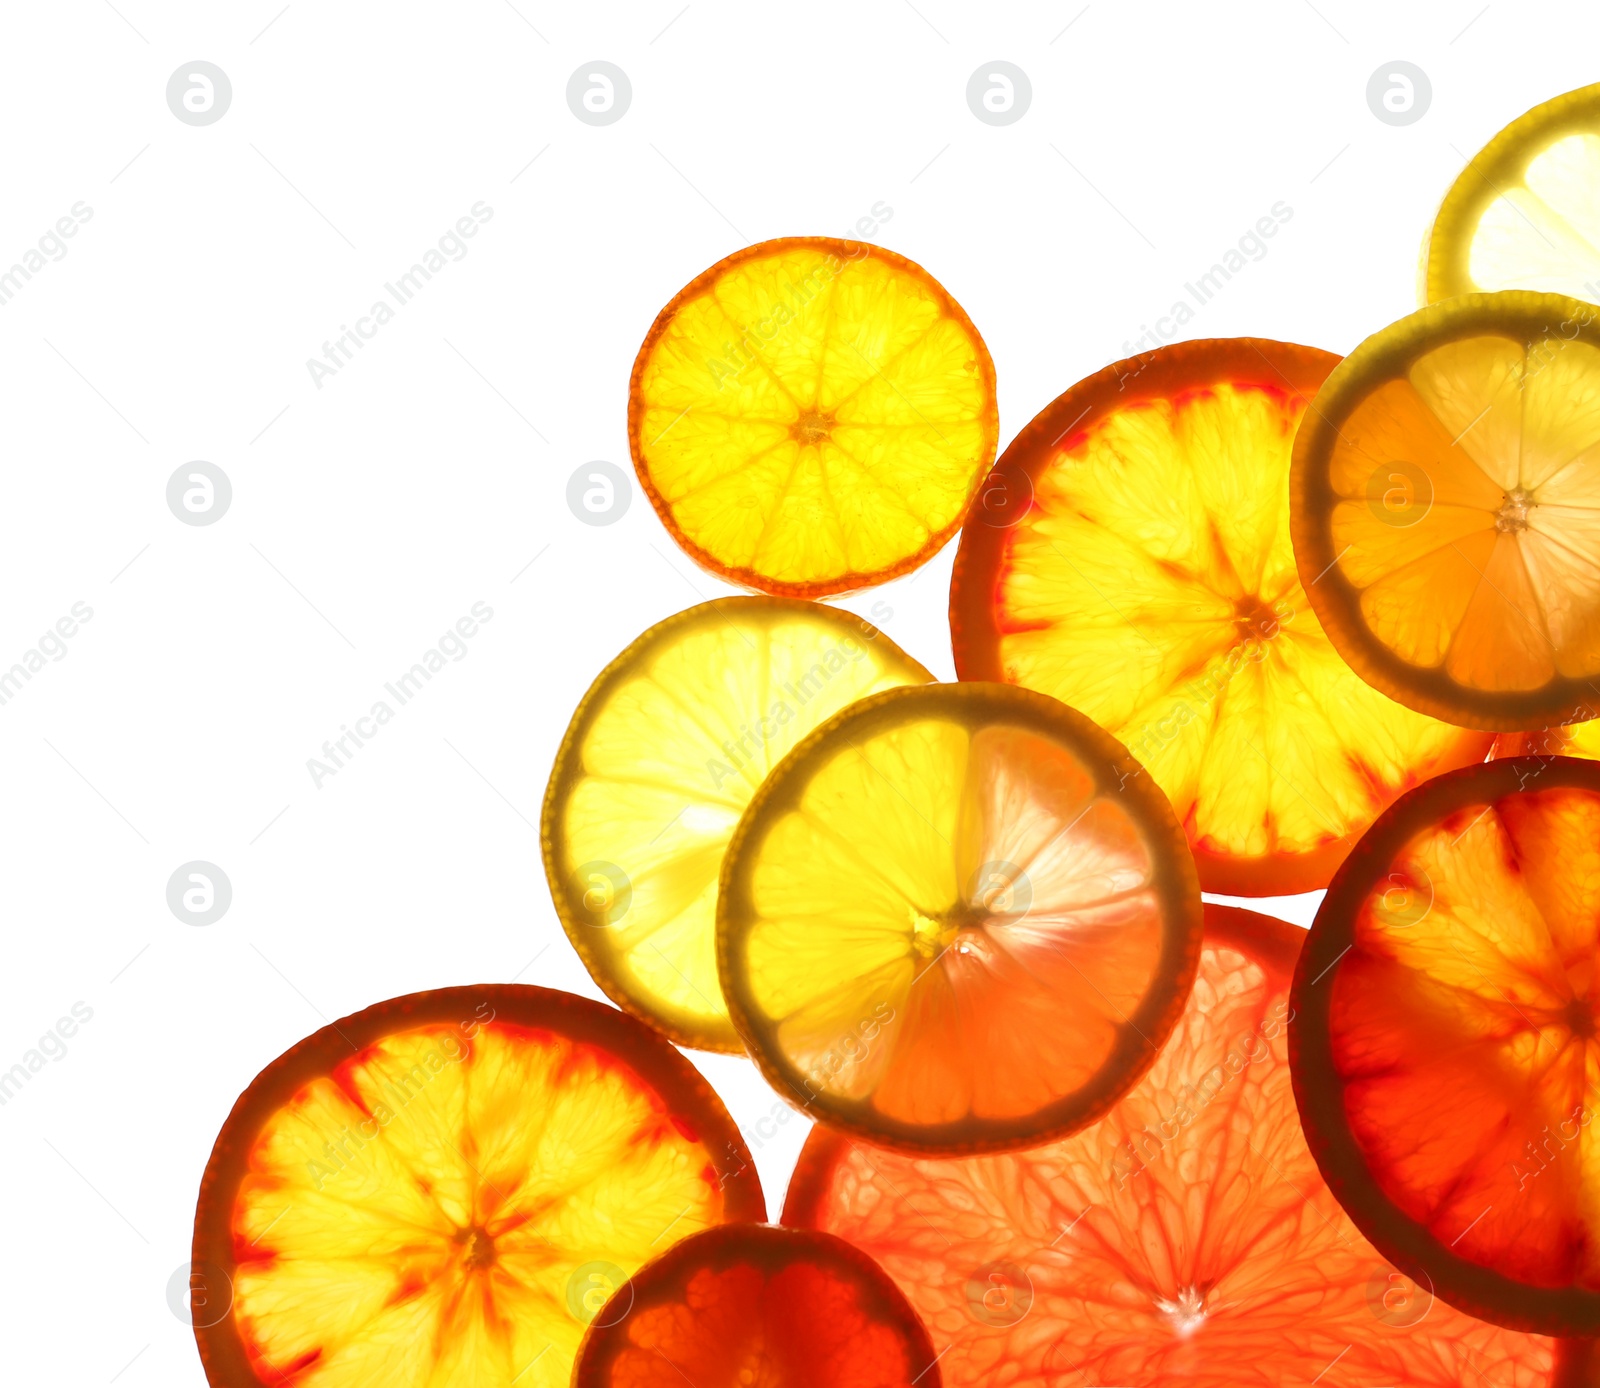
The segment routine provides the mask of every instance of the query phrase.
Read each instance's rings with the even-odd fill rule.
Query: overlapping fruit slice
[[[777,1092],[821,1120],[887,1145],[928,1152],[994,1150],[1037,1142],[1087,1122],[1114,1101],[1149,1064],[1176,1019],[1193,973],[1200,933],[1199,890],[1181,829],[1161,793],[1115,741],[1075,711],[1034,692],[991,684],[942,684],[892,690],[855,704],[816,731],[768,777],[744,814],[725,860],[717,912],[721,978],[736,1026]]]
[[[1400,800],[1369,832],[1332,885],[1313,926],[1296,978],[1292,1040],[1296,1095],[1310,1145],[1334,1193],[1380,1251],[1413,1276],[1430,1278],[1438,1296],[1486,1320],[1548,1333],[1593,1336],[1600,1331],[1600,1134],[1593,1086],[1600,1075],[1600,765],[1574,758],[1506,759],[1439,778]]]
[[[958,304],[922,267],[877,246],[827,238],[787,238],[754,245],[721,261],[691,282],[659,315],[637,356],[629,394],[630,447],[640,481],[673,537],[698,561],[729,580],[772,593],[811,598],[879,582],[916,567],[953,535],[996,451],[998,430],[993,364],[980,336]]]
[[[1570,92],[1535,107],[1502,130],[1470,161],[1447,194],[1431,230],[1425,260],[1424,302],[1430,303],[1472,292],[1526,289],[1600,301],[1600,87],[1599,83]]]
[[[533,987],[484,984],[394,998],[322,1029],[271,1063],[238,1100],[217,1140],[202,1182],[195,1223],[193,1266],[208,1283],[212,1313],[195,1319],[201,1357],[213,1388],[292,1384],[301,1388],[565,1388],[582,1330],[612,1290],[648,1259],[707,1225],[763,1218],[764,1200],[748,1151],[715,1093],[669,1044],[631,1017],[585,999]]]
[[[930,681],[932,676],[872,625],[836,608],[795,599],[745,597],[711,601],[665,620],[644,633],[600,674],[576,711],[558,753],[545,796],[542,831],[544,860],[552,897],[569,937],[598,984],[619,1004],[684,1045],[742,1052],[717,981],[714,908],[722,857],[737,820],[766,773],[810,731],[851,702],[887,688]]]
[[[1303,931],[1267,917],[1208,904],[1199,973],[1184,1016],[1154,1066],[1099,1122],[1055,1144],[1013,1154],[941,1162],[885,1152],[814,1129],[786,1197],[785,1222],[839,1233],[873,1256],[902,1287],[927,1324],[950,1388],[1087,1388],[1097,1384],[1184,1388],[1278,1388],[1288,1384],[1536,1387],[1551,1384],[1552,1341],[1480,1323],[1447,1307],[1384,1261],[1352,1226],[1319,1178],[1295,1114],[1286,1054],[1290,980]]]
[[[1600,761],[1600,720],[1588,719],[1584,721],[1529,731],[1502,734],[1496,738],[1492,754],[1497,759],[1516,756],[1551,757],[1568,756]]]
[[[1566,720],[1597,700],[1594,682],[1600,675],[1600,308],[1560,296],[1509,292],[1467,296],[1413,314],[1365,341],[1328,377],[1296,439],[1291,487],[1294,548],[1309,598],[1335,647],[1369,683],[1412,708],[1478,728],[1514,730]]]
[[[1353,675],[1327,640],[1296,573],[1286,514],[1290,446],[1307,404],[1337,359],[1327,353],[1282,343],[1239,339],[1184,343],[1111,366],[1060,396],[1013,441],[986,484],[963,534],[952,581],[950,617],[957,672],[965,679],[1007,680],[1046,692],[1081,710],[1126,743],[1170,798],[1189,833],[1204,888],[1246,896],[1320,888],[1369,822],[1402,790],[1444,768],[1483,758],[1489,741],[1402,709]]]
[[[722,1388],[941,1388],[941,1374],[927,1332],[899,1289],[872,1260],[846,1242],[828,1234],[751,1224],[723,1226],[688,1238],[637,1272],[596,1316],[586,1336],[574,1374],[572,1388]]]

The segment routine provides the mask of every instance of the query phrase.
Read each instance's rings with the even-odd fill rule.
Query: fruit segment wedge
[[[639,1022],[589,1000],[533,987],[488,985],[416,994],[382,1003],[321,1030],[273,1062],[239,1099],[220,1133],[203,1179],[196,1215],[193,1260],[227,1314],[196,1317],[196,1340],[212,1388],[261,1385],[330,1388],[565,1388],[583,1328],[616,1285],[674,1241],[721,1221],[761,1219],[765,1204],[747,1149],[715,1094],[679,1054]]]
[[[768,771],[809,732],[851,702],[884,689],[930,681],[933,676],[872,625],[836,608],[795,599],[740,597],[705,602],[645,631],[599,675],[572,717],[548,782],[542,820],[543,858],[552,898],[569,938],[596,981],[615,1002],[685,1046],[742,1053],[720,989],[716,966],[715,901],[722,856],[740,815]]]
[[[953,535],[997,449],[998,425],[993,364],[975,327],[948,293],[921,267],[879,246],[826,238],[787,238],[754,245],[719,262],[686,286],[658,316],[637,356],[630,387],[629,436],[636,472],[664,524],[689,555],[725,579],[770,593],[812,598],[880,582],[918,566]]]
[[[1555,1334],[1594,1336],[1600,1329],[1600,1140],[1593,1087],[1600,1074],[1600,765],[1560,757],[1508,759],[1441,777],[1403,799],[1371,829],[1336,880],[1317,915],[1295,982],[1292,1039],[1296,1096],[1309,1142],[1325,1178],[1363,1232],[1403,1271],[1432,1280],[1438,1296],[1488,1321]]]
[[[1600,307],[1557,296],[1509,292],[1465,297],[1415,313],[1366,340],[1328,377],[1296,439],[1290,491],[1295,555],[1312,604],[1339,652],[1374,687],[1415,709],[1473,727],[1510,731],[1592,715],[1600,650]]]
[[[863,700],[818,729],[769,775],[740,822],[724,864],[718,908],[719,969],[735,1025],[779,1094],[820,1120],[880,1143],[926,1152],[993,1150],[1036,1142],[1087,1122],[1116,1098],[1151,1061],[1177,1015],[1194,968],[1200,925],[1199,894],[1187,845],[1165,799],[1117,743],[1079,714],[1042,695],[1007,686],[959,683],[898,689]]]
[[[1430,233],[1424,265],[1424,303],[1433,303],[1466,293],[1524,289],[1600,301],[1600,84],[1596,84],[1570,92],[1535,107],[1501,131],[1471,159],[1446,196]]]
[[[573,1388],[787,1388],[942,1388],[937,1359],[926,1332],[902,1293],[872,1260],[846,1242],[830,1235],[761,1225],[727,1225],[686,1239],[634,1275],[596,1316],[585,1339],[573,1378]]]
[[[1207,905],[1205,943],[1189,1006],[1154,1066],[1099,1122],[1055,1144],[1006,1155],[942,1162],[877,1150],[818,1128],[809,1137],[785,1201],[784,1222],[837,1233],[876,1258],[905,1291],[927,1325],[949,1388],[1090,1388],[1096,1384],[1146,1388],[1278,1388],[1287,1384],[1543,1387],[1552,1385],[1553,1341],[1481,1323],[1453,1310],[1383,1260],[1349,1222],[1319,1178],[1295,1114],[1286,1054],[1290,983],[1302,930],[1254,913]]]
[[[1071,388],[1016,437],[986,483],[963,534],[952,577],[950,615],[956,670],[963,679],[1002,680],[1040,690],[1078,708],[1124,742],[1170,798],[1192,842],[1203,888],[1238,895],[1284,894],[1322,887],[1366,826],[1400,792],[1441,769],[1484,758],[1489,740],[1412,713],[1371,688],[1347,668],[1325,635],[1296,570],[1287,516],[1290,450],[1306,406],[1338,359],[1291,343],[1236,339],[1184,343],[1114,365]]]

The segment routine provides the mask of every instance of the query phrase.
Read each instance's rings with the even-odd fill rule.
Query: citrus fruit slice
[[[843,1240],[828,1234],[753,1224],[729,1224],[687,1238],[637,1272],[591,1322],[573,1377],[573,1388],[743,1388],[940,1388],[941,1376],[927,1332],[899,1289],[872,1260]]]
[[[1497,134],[1468,164],[1447,193],[1430,233],[1425,257],[1424,302],[1433,303],[1466,293],[1526,289],[1600,301],[1600,94],[1599,84],[1572,91],[1533,108]]]
[[[1489,742],[1399,708],[1351,673],[1326,639],[1296,575],[1286,515],[1290,445],[1308,401],[1338,359],[1324,352],[1278,342],[1238,339],[1186,342],[1113,365],[1073,387],[1040,413],[1012,443],[986,483],[963,534],[951,581],[950,620],[957,673],[964,679],[1005,680],[1049,693],[1088,715],[1125,743],[1170,798],[1191,840],[1203,889],[1234,895],[1287,894],[1321,887],[1373,817],[1401,791],[1442,768],[1484,758]]]
[[[1032,691],[992,684],[937,684],[886,691],[849,707],[802,742],[766,779],[740,821],[724,863],[718,907],[719,972],[735,1023],[773,1087],[816,1118],[885,1145],[932,1153],[1002,1149],[1037,1142],[1085,1123],[1114,1101],[1150,1063],[1180,1012],[1199,946],[1200,898],[1189,851],[1169,805],[1124,749],[1082,715]]]
[[[1413,314],[1363,342],[1329,377],[1296,437],[1290,499],[1294,550],[1310,601],[1339,653],[1373,686],[1414,709],[1472,727],[1511,731],[1563,719],[1597,698],[1600,658],[1600,308],[1559,296],[1511,292],[1465,296]]]
[[[613,1000],[683,1045],[742,1053],[717,981],[714,908],[722,856],[740,815],[765,775],[803,736],[852,701],[887,688],[930,681],[932,676],[872,625],[839,609],[796,599],[737,597],[704,603],[659,623],[634,641],[596,679],[573,716],[555,761],[543,805],[543,861],[555,906],[569,937],[595,980]]]
[[[630,389],[629,438],[637,475],[666,527],[692,558],[730,581],[771,593],[812,598],[877,583],[913,569],[937,551],[959,526],[978,483],[994,458],[999,430],[993,365],[983,341],[959,305],[922,267],[877,246],[827,238],[788,238],[756,244],[717,263],[686,286],[658,316],[636,358]]]
[[[1492,753],[1495,759],[1519,756],[1547,757],[1568,756],[1600,761],[1600,721],[1591,720],[1560,725],[1538,730],[1500,734],[1496,739]]]
[[[415,994],[381,1003],[320,1030],[272,1062],[237,1101],[219,1135],[201,1183],[191,1263],[209,1285],[209,1313],[195,1318],[200,1353],[212,1388],[289,1384],[299,1388],[565,1388],[584,1327],[612,1290],[648,1259],[704,1226],[763,1218],[764,1200],[748,1151],[715,1093],[670,1045],[633,1018],[577,996],[518,985],[484,985]]]
[[[1438,1296],[1483,1319],[1545,1333],[1594,1336],[1600,1327],[1600,1133],[1591,1086],[1600,1070],[1600,766],[1577,758],[1507,759],[1440,777],[1406,796],[1374,825],[1333,883],[1316,917],[1296,978],[1292,1037],[1295,1089],[1308,1140],[1327,1181],[1362,1231],[1402,1271],[1431,1278]]]
[[[1296,1119],[1286,1055],[1289,987],[1302,930],[1271,918],[1209,904],[1198,976],[1183,1018],[1152,1068],[1100,1121],[1059,1142],[1019,1153],[942,1162],[880,1151],[817,1128],[809,1136],[789,1188],[783,1220],[840,1234],[877,1260],[905,1291],[927,1325],[949,1388],[1085,1388],[1095,1384],[1237,1388],[1258,1385],[1549,1385],[1551,1341],[1487,1325],[1452,1310],[1384,1262],[1347,1219],[1319,1178]]]

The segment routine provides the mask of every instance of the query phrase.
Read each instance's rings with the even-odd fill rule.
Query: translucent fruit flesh
[[[691,556],[726,578],[771,593],[812,598],[877,582],[915,567],[940,547],[959,525],[979,480],[992,461],[998,436],[993,367],[983,341],[957,303],[919,266],[879,247],[824,238],[793,238],[762,243],[721,261],[686,287],[657,319],[636,360],[630,396],[630,442],[637,472],[663,521]]]
[[[1000,679],[1044,691],[1081,710],[1126,743],[1172,801],[1191,839],[1204,888],[1249,896],[1322,887],[1368,823],[1400,792],[1440,769],[1483,758],[1489,742],[1400,707],[1353,675],[1326,637],[1297,574],[1286,512],[1290,448],[1308,401],[1337,360],[1328,354],[1280,343],[1226,340],[1183,344],[1111,367],[1061,396],[1007,449],[964,532],[952,583],[951,622],[957,669],[963,678]],[[984,505],[1002,488],[1018,495],[991,524]]]
[[[768,771],[807,733],[851,702],[881,690],[931,680],[929,673],[871,625],[835,608],[802,600],[748,597],[715,600],[669,618],[643,634],[598,677],[573,717],[550,778],[543,816],[544,860],[552,897],[568,934],[596,981],[614,1000],[683,1045],[742,1052],[718,983],[715,938],[716,885],[724,851],[743,810]]]
[[[960,684],[895,690],[855,705],[814,734],[768,779],[746,813],[725,862],[718,923],[722,981],[740,1031],[778,1092],[819,1118],[879,1141],[926,1151],[986,1150],[1027,1143],[1086,1121],[1137,1077],[1173,1021],[1192,972],[1199,933],[1198,888],[1181,830],[1155,787],[1104,732],[1051,699],[1007,686]]]
[[[1349,1222],[1319,1178],[1295,1115],[1286,1050],[1289,987],[1301,930],[1255,914],[1208,905],[1206,942],[1189,1007],[1155,1065],[1099,1122],[1053,1145],[1007,1155],[938,1162],[881,1151],[814,1129],[790,1186],[784,1221],[839,1233],[878,1260],[905,1291],[927,1324],[950,1388],[1088,1388],[1097,1384],[1238,1388],[1297,1384],[1549,1387],[1553,1361],[1552,1341],[1483,1324],[1453,1310],[1386,1264]]]
[[[729,1225],[687,1240],[639,1272],[595,1318],[575,1372],[573,1388],[800,1388],[940,1388],[941,1378],[934,1352],[915,1313],[883,1271],[857,1250],[833,1236],[758,1225]]]

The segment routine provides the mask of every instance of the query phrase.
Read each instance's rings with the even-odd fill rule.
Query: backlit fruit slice
[[[811,730],[853,701],[888,688],[927,682],[933,677],[872,625],[839,609],[795,599],[738,597],[704,603],[653,626],[616,658],[591,686],[567,729],[547,788],[542,829],[544,864],[557,913],[592,976],[614,1001],[685,1046],[743,1053],[716,977],[715,904],[721,859],[740,815],[767,772]]]
[[[1559,296],[1511,292],[1462,297],[1410,315],[1365,341],[1328,376],[1296,438],[1290,490],[1294,552],[1312,604],[1339,653],[1373,686],[1414,709],[1472,727],[1510,731],[1563,720],[1598,698],[1593,681],[1600,675],[1600,308]]]
[[[1486,1320],[1547,1333],[1594,1336],[1600,1329],[1600,1132],[1592,1086],[1600,1072],[1600,765],[1570,758],[1501,760],[1436,779],[1401,800],[1369,831],[1329,890],[1310,933],[1293,991],[1295,1090],[1308,1140],[1328,1183],[1363,1231],[1400,1269],[1432,1279],[1437,1295]]]
[[[1441,769],[1484,758],[1489,740],[1418,716],[1368,687],[1348,669],[1325,637],[1296,574],[1286,511],[1291,442],[1308,401],[1338,359],[1314,349],[1270,341],[1235,339],[1181,343],[1111,366],[1066,391],[1017,436],[988,480],[962,536],[952,579],[950,614],[956,669],[963,679],[1002,680],[1038,689],[1078,708],[1124,742],[1170,798],[1189,835],[1204,889],[1238,895],[1285,894],[1322,887],[1370,821],[1401,791]]]
[[[879,1266],[850,1244],[829,1234],[752,1224],[722,1226],[684,1240],[634,1275],[591,1322],[578,1361],[572,1388],[787,1388],[941,1388],[941,1375],[928,1335],[906,1298]]]
[[[206,1168],[197,1205],[192,1265],[208,1283],[208,1314],[195,1316],[200,1353],[212,1388],[488,1388],[565,1388],[584,1327],[612,1290],[647,1260],[701,1227],[764,1218],[764,1200],[748,1150],[713,1090],[671,1045],[631,1017],[574,995],[518,985],[482,985],[414,994],[379,1004],[318,1031],[270,1064],[234,1104]]]
[[[1537,730],[1501,734],[1496,739],[1492,755],[1496,759],[1518,756],[1548,757],[1568,756],[1600,761],[1600,721],[1591,720]]]
[[[939,1162],[883,1152],[814,1128],[791,1181],[783,1220],[840,1234],[876,1259],[901,1286],[927,1325],[949,1388],[1086,1388],[1097,1384],[1200,1388],[1278,1388],[1289,1384],[1545,1387],[1551,1383],[1552,1342],[1484,1324],[1452,1310],[1388,1265],[1354,1229],[1319,1178],[1296,1119],[1286,1055],[1289,986],[1302,931],[1272,918],[1209,904],[1199,972],[1186,1012],[1152,1069],[1100,1122],[1053,1145],[1001,1156]]]
[[[998,445],[994,364],[979,334],[961,308],[925,270],[903,257],[867,243],[809,237],[765,241],[722,260],[691,282],[658,316],[637,356],[630,388],[629,443],[639,479],[668,530],[692,557],[725,579],[770,593],[812,598],[880,582],[913,569],[936,552],[957,529]]]
[[[1199,892],[1190,855],[1170,806],[1121,746],[1079,713],[1034,692],[991,684],[939,684],[888,691],[857,703],[811,734],[763,783],[739,824],[724,863],[717,913],[720,975],[736,1026],[776,1091],[821,1121],[888,1146],[930,1153],[1000,1150],[1038,1142],[1086,1123],[1110,1105],[1149,1065],[1178,1016],[1195,967],[1201,924]]]
[[[1588,300],[1600,300],[1600,88],[1599,84],[1572,91],[1535,107],[1501,131],[1468,164],[1447,194],[1430,233],[1425,261],[1425,302],[1432,303],[1467,293],[1521,289],[1562,294]]]

